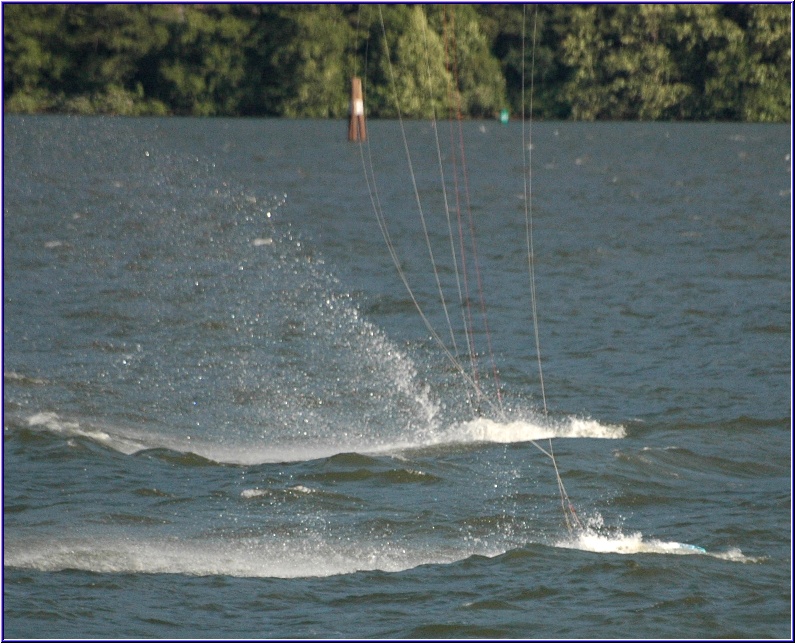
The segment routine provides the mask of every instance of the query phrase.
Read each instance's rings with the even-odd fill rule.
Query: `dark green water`
[[[638,638],[787,637],[791,636],[791,172],[789,126],[536,123],[533,138],[533,201],[539,324],[549,416],[543,416],[529,311],[519,124],[466,123],[468,182],[494,359],[500,375],[504,411],[496,409],[484,331],[474,332],[488,402],[474,420],[463,382],[428,334],[395,271],[371,209],[358,146],[346,143],[344,122],[243,120],[122,119],[6,116],[4,120],[3,306],[4,412],[4,637],[222,638],[325,637]],[[401,264],[434,328],[444,328],[396,122],[369,125],[380,199]],[[408,126],[418,184],[445,292],[455,290],[454,271],[442,260],[446,239],[429,123]],[[587,529],[571,535],[564,526],[551,461],[529,441],[550,438],[575,510]]]

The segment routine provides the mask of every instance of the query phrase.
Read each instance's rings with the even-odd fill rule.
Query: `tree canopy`
[[[465,117],[492,117],[505,107],[515,114],[530,106],[531,67],[534,117],[551,119],[694,120],[790,121],[791,8],[789,4],[564,4],[383,5],[361,4],[3,4],[3,95],[5,112],[52,112],[136,115],[193,115],[319,117],[341,118],[348,115],[350,76],[364,77],[366,112],[372,117],[402,116],[423,118],[459,113]]]

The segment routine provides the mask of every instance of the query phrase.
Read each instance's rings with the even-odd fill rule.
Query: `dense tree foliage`
[[[347,114],[350,76],[363,75],[368,115],[379,117],[426,117],[461,113],[469,117],[491,117],[506,107],[516,114],[531,107],[536,117],[566,119],[653,119],[790,121],[791,7],[787,4],[541,4],[413,5],[273,4],[3,4],[4,67],[3,86],[5,111],[12,112],[343,117]]]

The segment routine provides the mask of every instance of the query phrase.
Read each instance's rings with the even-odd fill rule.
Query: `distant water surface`
[[[444,291],[459,353],[466,353],[465,306],[459,301],[431,123],[407,122],[405,131],[440,282],[433,277],[398,123],[369,122],[370,147],[345,142],[346,123],[325,121],[4,117],[3,245],[4,507],[4,637],[219,638],[353,637],[682,638],[791,637],[791,170],[789,126],[718,124],[535,123],[532,144],[532,216],[539,330],[548,416],[543,411],[529,299],[520,123],[465,122],[466,175],[458,157],[455,175],[447,123],[438,125],[454,230],[457,226],[454,178],[467,193],[478,250],[459,271],[471,288],[477,374],[462,360],[485,394],[478,400],[426,329],[395,269],[376,221],[364,169],[371,170],[396,255],[417,300],[445,343],[452,342],[437,291]],[[531,441],[550,447],[584,530],[566,531],[551,462]],[[484,294],[488,335],[476,299],[478,278]],[[499,372],[500,401],[490,376]]]

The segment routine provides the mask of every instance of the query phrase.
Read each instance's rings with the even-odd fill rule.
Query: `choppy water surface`
[[[791,416],[790,141],[789,126],[537,123],[533,130],[533,215],[540,337],[549,415],[543,413],[530,314],[525,244],[520,126],[466,123],[468,185],[490,333],[474,332],[487,400],[470,402],[467,387],[422,323],[394,269],[373,213],[358,145],[346,143],[344,122],[241,120],[122,119],[6,116],[4,120],[3,306],[4,410],[4,636],[9,637],[653,637],[788,637],[791,633]],[[401,266],[434,328],[445,329],[396,122],[372,122],[369,127],[378,195]],[[448,245],[430,123],[408,123],[408,137],[433,247]],[[566,531],[551,461],[530,442],[549,438],[583,530]],[[486,339],[490,340],[501,381],[502,411],[485,375],[490,370]],[[442,290],[455,290],[455,267],[437,250]],[[448,298],[458,338],[461,305]]]

